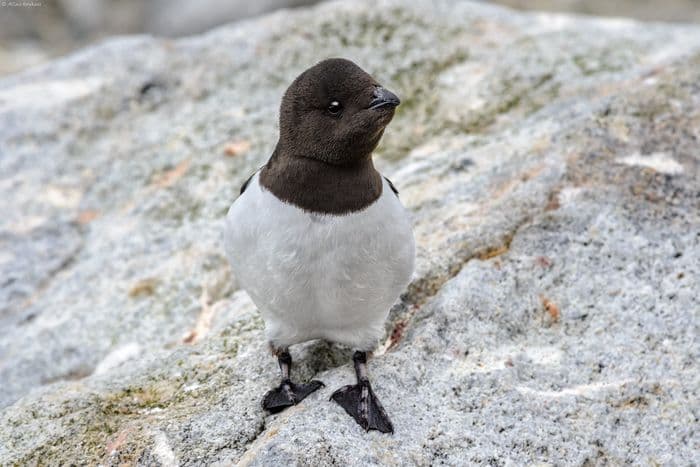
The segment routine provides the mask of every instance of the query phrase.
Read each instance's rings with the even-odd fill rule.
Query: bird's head
[[[306,70],[294,80],[283,97],[280,112],[280,138],[278,148],[290,156],[311,158],[335,165],[350,165],[368,158],[379,142],[385,128],[391,120],[400,101],[396,95],[384,88],[371,76],[351,61],[338,58],[325,60]]]

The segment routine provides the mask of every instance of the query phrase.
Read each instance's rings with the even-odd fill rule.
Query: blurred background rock
[[[289,8],[317,3],[317,0],[145,0],[59,0],[17,1],[5,0],[0,2],[0,74],[8,74],[66,53],[108,36],[130,34],[150,34],[160,36],[175,37],[199,33],[221,24],[255,16],[280,8]]]
[[[107,36],[129,34],[149,34],[160,36],[175,37],[203,32],[221,24],[255,16],[281,8],[290,8],[317,3],[319,0],[142,0],[55,0],[15,1],[1,0],[0,5],[0,75],[13,73],[84,46]],[[496,0],[493,2],[521,9],[572,12],[593,15],[629,17],[653,21],[700,22],[700,0]]]

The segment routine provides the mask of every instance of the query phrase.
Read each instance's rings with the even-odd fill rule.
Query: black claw
[[[313,380],[306,384],[298,384],[294,383],[289,380],[285,380],[277,387],[267,392],[264,397],[262,403],[263,408],[271,413],[276,413],[280,412],[286,408],[296,404],[300,402],[310,394],[319,389],[325,386],[321,381]]]
[[[393,433],[393,426],[380,402],[374,393],[368,381],[362,381],[355,385],[348,385],[339,389],[332,394],[331,399],[338,403],[366,431],[375,430],[385,433]]]

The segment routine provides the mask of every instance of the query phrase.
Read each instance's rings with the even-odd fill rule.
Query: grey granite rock
[[[0,195],[2,199],[0,269],[0,464],[198,464],[505,465],[691,464],[697,460],[700,252],[700,28],[522,13],[470,2],[379,2],[326,3],[309,10],[275,14],[176,42],[137,37],[118,39],[0,82]],[[394,436],[363,432],[328,396],[336,388],[353,380],[348,350],[315,341],[292,349],[300,379],[320,378],[327,387],[281,415],[265,416],[259,398],[276,381],[276,364],[266,351],[259,314],[230,273],[220,242],[223,217],[243,180],[267,158],[275,142],[278,99],[292,78],[311,63],[338,54],[355,60],[400,94],[404,102],[376,155],[379,166],[395,183],[414,216],[418,250],[417,272],[409,289],[392,311],[386,338],[369,365],[375,388],[396,426]]]

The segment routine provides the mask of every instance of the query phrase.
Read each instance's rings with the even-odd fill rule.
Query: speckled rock
[[[515,12],[474,2],[334,2],[223,27],[201,36],[175,41],[138,37],[117,39],[0,82],[0,237],[0,464],[279,465],[353,465],[692,464],[697,458],[700,255],[700,28]],[[403,103],[377,152],[377,164],[395,183],[414,218],[418,252],[416,276],[387,322],[387,336],[369,365],[375,387],[396,428],[394,436],[363,432],[328,396],[334,389],[351,381],[350,351],[317,341],[292,348],[299,379],[319,378],[327,385],[300,405],[271,417],[260,410],[261,395],[277,381],[276,364],[267,352],[257,311],[231,274],[221,246],[222,220],[242,181],[268,157],[275,143],[277,108],[282,91],[296,74],[322,58],[341,55],[355,60],[401,96]]]

